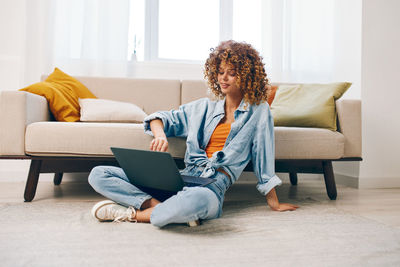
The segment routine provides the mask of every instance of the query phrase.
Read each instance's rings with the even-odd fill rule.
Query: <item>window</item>
[[[212,0],[204,0],[200,1],[196,0],[159,0],[158,57],[160,59],[195,60],[200,61],[208,57],[209,49],[217,44],[219,40],[219,5],[218,1]]]
[[[137,60],[142,61],[144,60],[145,28],[145,0],[131,0],[130,3],[129,29],[128,36],[129,34],[128,41],[128,60],[133,60],[133,61]]]
[[[232,20],[233,24],[232,28],[233,30],[233,34],[232,39],[239,41],[245,41],[253,45],[258,51],[262,51],[262,24],[263,26],[261,14],[262,4],[262,0],[233,0],[233,18]]]
[[[60,58],[95,61],[126,63],[126,59],[131,60],[160,62],[193,63],[198,66],[207,58],[211,48],[217,46],[220,41],[232,39],[250,43],[261,53],[269,77],[273,80],[297,82],[325,82],[337,79],[347,80],[350,72],[343,67],[342,60],[337,55],[347,55],[342,58],[352,57],[356,63],[359,54],[353,52],[346,40],[358,41],[359,35],[351,36],[345,34],[347,28],[357,29],[357,17],[351,13],[359,14],[361,1],[340,2],[332,0],[245,0],[131,0],[79,1],[57,0],[56,32],[56,56]]]
[[[199,77],[200,69],[209,53],[209,49],[218,45],[220,41],[232,39],[252,44],[261,53],[270,81],[293,82],[325,82],[345,80],[354,82],[352,88],[358,85],[359,93],[361,52],[361,0],[347,1],[321,0],[104,0],[100,1],[84,0],[55,0],[51,1],[40,1],[40,5],[28,5],[34,12],[28,12],[26,33],[35,33],[36,43],[28,46],[30,51],[42,51],[48,55],[45,66],[55,65],[82,75],[98,75],[140,77],[160,77],[160,73],[167,73],[164,77]],[[26,53],[31,55],[30,63],[34,63],[41,53]],[[152,61],[144,64],[128,64],[127,60]],[[28,74],[33,79],[38,77],[32,74],[37,71],[39,75],[45,70],[36,70]]]

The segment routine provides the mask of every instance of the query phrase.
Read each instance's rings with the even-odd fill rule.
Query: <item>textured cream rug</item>
[[[290,200],[302,207],[296,211],[283,213],[272,212],[261,197],[239,198],[237,194],[233,197],[227,197],[222,218],[205,222],[199,227],[190,228],[185,225],[170,225],[161,230],[148,224],[120,223],[99,223],[92,218],[89,212],[95,201],[65,201],[61,198],[56,201],[34,201],[30,203],[22,203],[0,204],[0,266],[379,266],[400,266],[400,230],[375,221],[341,211],[329,202],[319,202],[310,198]]]

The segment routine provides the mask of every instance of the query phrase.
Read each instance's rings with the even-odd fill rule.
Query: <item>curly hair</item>
[[[218,82],[218,73],[222,61],[235,67],[236,73],[236,83],[242,93],[245,102],[251,105],[267,101],[268,92],[270,88],[262,59],[258,52],[249,44],[242,42],[238,42],[231,40],[220,43],[217,47],[212,49],[208,59],[206,61],[204,71],[204,76],[208,83],[209,88],[217,98],[222,99],[224,95]]]

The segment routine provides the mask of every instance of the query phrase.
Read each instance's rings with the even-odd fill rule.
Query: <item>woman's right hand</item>
[[[150,146],[150,150],[155,151],[159,151],[166,152],[168,149],[168,141],[166,137],[156,137],[151,141]]]

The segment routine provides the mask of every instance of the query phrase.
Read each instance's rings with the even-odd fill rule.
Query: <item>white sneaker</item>
[[[196,227],[201,225],[200,220],[194,220],[196,221],[191,221],[186,224],[190,227]]]
[[[127,208],[114,202],[110,200],[107,200],[96,203],[91,211],[93,217],[97,218],[101,222],[109,221],[120,222],[126,221],[133,222],[137,222],[136,218],[136,210],[132,207]]]

